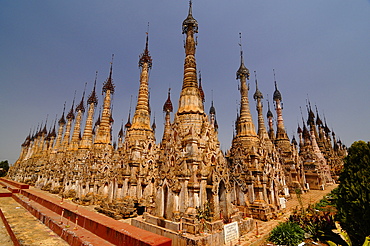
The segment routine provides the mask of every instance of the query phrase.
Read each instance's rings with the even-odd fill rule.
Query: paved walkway
[[[56,245],[61,246],[68,245],[65,241],[58,236],[46,226],[38,220],[11,197],[2,197],[0,201],[0,206],[9,224],[12,228],[15,235],[19,241],[21,245],[48,245],[52,246]]]
[[[3,246],[12,246],[14,245],[11,239],[3,222],[1,218],[0,219],[0,245]],[[12,194],[7,189],[3,188],[0,185],[0,194]],[[2,197],[0,197],[0,205],[1,203],[1,201]],[[1,205],[0,206],[1,209]]]
[[[9,235],[1,218],[0,219],[0,245],[3,246],[13,246],[13,243]]]
[[[239,242],[232,245],[240,245],[247,246],[251,245],[253,246],[264,245],[265,241],[272,229],[276,226],[281,222],[285,222],[289,216],[296,208],[301,208],[298,200],[296,194],[293,194],[291,199],[286,202],[286,208],[284,212],[284,215],[276,220],[266,221],[268,222],[261,221],[257,221],[257,225],[255,229],[241,237]],[[320,201],[323,197],[329,193],[338,186],[337,183],[336,185],[332,185],[326,188],[326,190],[311,190],[306,193],[301,195],[301,198],[304,209],[310,204],[314,204]]]

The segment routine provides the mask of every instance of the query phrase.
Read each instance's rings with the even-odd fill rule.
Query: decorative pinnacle
[[[46,119],[46,120],[43,130],[42,128],[42,133],[45,134],[47,134],[47,129],[46,129],[48,118],[48,113]]]
[[[59,121],[57,122],[61,125],[62,123],[64,125],[66,122],[64,118],[65,109],[66,103],[65,101],[64,105],[63,112],[61,117]]]
[[[97,105],[98,101],[98,99],[96,93],[96,84],[98,72],[97,70],[96,73],[94,85],[93,90],[90,95],[87,101],[88,104],[94,103],[95,107]]]
[[[67,116],[65,117],[69,120],[74,120],[75,116],[74,118],[74,112],[73,114],[74,109],[74,105],[76,93],[76,89],[74,95],[74,96],[71,108]]]
[[[213,115],[217,114],[216,113],[216,112],[213,101],[212,99],[211,104],[211,105],[209,113]]]
[[[306,106],[308,113],[308,117],[307,124],[310,125],[315,125],[315,116],[312,110],[311,105],[309,99],[308,100],[308,107],[306,104]]]
[[[131,115],[132,99],[132,95],[131,94],[130,104],[129,113],[127,123],[125,124],[125,128],[130,128],[132,124],[131,123],[130,121]]]
[[[87,82],[85,82],[85,86],[82,98],[80,103],[76,108],[76,112],[79,111],[81,111],[83,114],[85,111],[84,103],[84,99],[86,88]]]
[[[321,126],[323,126],[323,123],[319,116],[319,114],[318,110],[317,105],[315,105],[316,111],[316,125]]]
[[[185,34],[187,32],[189,27],[193,28],[194,33],[198,33],[198,22],[193,18],[192,13],[192,1],[190,0],[189,3],[189,10],[187,18],[183,21],[182,28],[183,29],[182,34]]]
[[[267,118],[273,118],[273,115],[270,109],[270,104],[268,99],[267,98],[268,106]],[[268,98],[268,95],[267,96]]]
[[[113,83],[112,76],[112,68],[114,56],[114,54],[112,54],[112,61],[110,62],[111,66],[110,67],[110,71],[109,76],[105,83],[104,83],[102,91],[105,92],[109,90],[110,90],[112,94],[114,93],[114,89],[115,87]]]
[[[118,134],[118,137],[122,138],[124,134],[123,133],[123,119],[122,121],[120,130]]]
[[[237,79],[240,79],[242,77],[246,77],[247,80],[249,80],[249,78],[250,74],[248,69],[246,68],[244,64],[243,53],[241,41],[241,33],[239,33],[240,40],[239,44],[240,48],[240,52],[241,62],[240,66],[236,74]]]
[[[154,114],[153,122],[152,126],[151,126],[154,131],[155,131],[156,127],[155,119],[155,115]]]
[[[98,118],[95,123],[95,126],[99,126],[101,122],[101,106],[99,109],[99,113]]]
[[[150,69],[152,66],[152,59],[150,55],[149,56],[148,43],[148,32],[146,32],[146,42],[145,49],[141,56],[139,60],[139,67],[143,67],[144,63],[148,63],[148,68]],[[149,22],[148,24],[148,29],[149,27]]]
[[[278,101],[282,101],[282,97],[280,92],[277,88],[277,84],[275,76],[275,71],[273,68],[274,78],[275,90],[273,96],[273,100],[275,101],[280,100]]]
[[[53,127],[53,129],[50,134],[51,137],[56,137],[56,132],[55,127],[56,125],[57,115],[56,115]]]
[[[168,93],[168,97],[163,107],[163,111],[166,112],[173,112],[173,106],[170,98],[170,94],[171,88],[169,88]]]
[[[259,91],[258,86],[256,71],[254,71],[255,77],[256,90],[253,97],[254,97],[255,100],[259,99],[263,99],[263,94]]]
[[[199,87],[198,87],[201,97],[203,103],[205,100],[205,96],[204,92],[202,88],[201,79],[201,71],[199,71]]]

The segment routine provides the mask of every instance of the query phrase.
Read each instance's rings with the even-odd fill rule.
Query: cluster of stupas
[[[199,229],[195,224],[201,217],[218,229],[224,222],[241,221],[246,217],[267,220],[275,217],[285,207],[285,199],[298,190],[323,189],[334,182],[342,166],[342,159],[346,154],[346,148],[341,144],[316,112],[308,105],[308,121],[304,120],[298,128],[299,141],[289,139],[285,129],[282,111],[282,96],[275,83],[273,98],[275,118],[268,105],[267,119],[268,129],[265,124],[262,102],[263,97],[256,80],[254,95],[258,116],[257,130],[251,116],[248,80],[251,74],[244,64],[242,51],[240,67],[235,75],[240,82],[240,110],[237,116],[231,148],[224,153],[220,148],[215,108],[213,102],[208,114],[204,108],[204,93],[197,75],[195,35],[198,31],[198,24],[192,15],[191,3],[188,14],[182,25],[182,32],[186,35],[185,48],[184,74],[177,112],[173,113],[170,91],[163,107],[165,121],[162,139],[157,143],[155,136],[155,123],[151,124],[150,104],[148,91],[149,71],[152,66],[152,59],[149,53],[148,40],[139,61],[141,72],[136,108],[132,117],[119,131],[117,144],[112,143],[112,106],[111,97],[115,90],[112,77],[113,64],[111,63],[109,76],[102,86],[103,96],[102,109],[97,118],[97,107],[96,80],[91,93],[86,99],[84,94],[79,104],[72,106],[68,114],[63,113],[58,122],[58,130],[55,122],[48,131],[47,122],[34,133],[29,135],[23,144],[20,156],[9,173],[10,178],[60,195],[82,205],[97,205],[97,210],[116,218],[126,218],[144,214],[147,221],[172,230],[181,219],[181,229],[196,234]]]

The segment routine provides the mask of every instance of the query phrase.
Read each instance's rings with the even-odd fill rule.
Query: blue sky
[[[98,107],[102,104],[101,87],[108,75],[111,55],[115,54],[113,69],[113,77],[116,89],[113,101],[113,112],[114,122],[113,137],[117,136],[121,123],[127,120],[132,94],[134,111],[139,83],[138,59],[144,48],[149,21],[149,49],[154,61],[149,80],[152,113],[156,120],[157,129],[156,134],[157,142],[161,139],[163,131],[163,118],[162,108],[167,96],[167,90],[171,87],[171,98],[176,111],[182,82],[184,54],[181,24],[187,15],[188,1],[163,0],[159,1],[144,0],[136,1],[72,1],[0,1],[0,105],[0,160],[8,160],[11,164],[18,158],[21,145],[27,135],[48,118],[48,129],[57,116],[61,116],[64,103],[69,111],[76,89],[76,101],[80,102],[86,81],[86,95],[92,90],[96,70],[98,73],[97,88],[100,96]],[[250,84],[250,104],[255,124],[256,118],[255,104],[252,96],[255,89],[253,71],[257,71],[259,87],[265,98],[271,101],[274,88],[273,68],[275,69],[278,88],[282,94],[284,106],[283,115],[288,134],[292,137],[301,121],[300,106],[306,118],[306,102],[308,97],[312,105],[317,105],[321,116],[325,115],[328,125],[347,146],[357,140],[370,141],[370,1],[327,0],[293,1],[194,0],[193,5],[193,15],[199,24],[198,43],[196,56],[198,68],[202,74],[202,83],[206,98],[205,107],[208,113],[213,95],[219,126],[219,137],[222,149],[227,150],[230,146],[239,97],[238,84],[235,78],[235,73],[239,66],[239,32],[241,32],[245,63],[252,73]],[[267,101],[264,100],[264,115],[267,111]]]

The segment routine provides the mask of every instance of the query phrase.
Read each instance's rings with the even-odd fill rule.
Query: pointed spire
[[[96,93],[96,84],[98,72],[97,70],[96,73],[94,84],[93,91],[91,92],[87,101],[88,104],[94,103],[95,105],[96,106],[98,102],[98,99]]]
[[[211,114],[215,115],[216,113],[215,108],[213,104],[213,90],[211,90],[211,97],[212,97],[210,110],[209,113],[209,114],[213,115]]]
[[[149,69],[151,65],[152,60],[149,55],[148,46],[148,35],[147,33],[146,42],[146,46],[145,50],[140,59],[139,64],[141,68],[140,79],[140,84],[138,92],[137,101],[136,107],[133,115],[131,129],[142,130],[151,130],[150,121],[150,108],[149,77]]]
[[[250,110],[248,94],[249,90],[249,85],[247,85],[247,79],[249,79],[249,70],[244,66],[242,48],[241,49],[241,64],[236,74],[237,78],[240,82],[240,116],[236,122],[236,126],[237,132],[236,137],[243,137],[243,141],[246,141],[252,144],[248,146],[254,146],[258,141],[258,137],[256,133],[255,128]],[[239,45],[241,48],[241,32],[240,35],[240,41]]]
[[[56,126],[57,115],[54,122],[54,125],[52,131],[50,133],[50,137],[54,137],[55,139],[56,135],[56,128],[55,130]]]
[[[44,127],[42,131],[42,133],[46,135],[47,133],[47,129],[46,128],[47,126],[48,116],[47,114],[46,121]]]
[[[263,102],[262,104],[263,95],[261,91],[259,91],[258,86],[256,71],[254,71],[255,77],[256,90],[253,96],[253,97],[256,102],[256,106],[258,121],[258,129],[257,133],[259,137],[260,140],[263,141],[266,146],[271,152],[272,148],[272,143],[269,136],[267,131],[266,128],[263,115]]]
[[[185,55],[183,79],[182,89],[180,94],[179,105],[178,109],[177,114],[200,114],[204,115],[204,107],[201,93],[199,89],[197,76],[196,57],[195,59],[196,47],[197,43],[194,37],[194,33],[197,33],[198,28],[198,24],[192,16],[191,3],[190,3],[189,14],[187,18],[183,23],[183,33],[186,34],[185,45]],[[182,123],[186,124],[184,120]]]
[[[255,74],[255,78],[256,90],[253,97],[254,97],[254,100],[261,99],[263,99],[263,94],[261,92],[260,90],[259,92],[258,85],[256,71],[254,71]]]
[[[330,131],[331,132],[327,124],[325,114],[324,116],[324,121],[325,123],[324,130],[327,135],[329,135]]]
[[[268,104],[268,107],[267,118],[273,118],[273,115],[270,109],[270,105],[269,100],[267,100]]]
[[[121,126],[119,133],[118,132],[118,137],[121,138],[122,138],[124,134],[123,133],[123,120]]]
[[[169,88],[168,91],[168,97],[163,107],[163,111],[166,112],[173,112],[173,106],[170,98],[170,94],[171,88]]]
[[[84,99],[86,88],[87,83],[86,81],[84,90],[81,101],[77,107],[76,108],[76,112],[81,111],[83,114],[85,111],[84,103]]]
[[[66,122],[64,116],[66,103],[65,101],[64,105],[63,112],[61,117],[58,122],[59,125],[64,125]]]
[[[104,83],[102,90],[104,92],[108,91],[109,89],[112,94],[114,93],[114,91],[115,87],[113,83],[112,74],[112,68],[114,56],[114,54],[112,54],[112,60],[110,64],[111,64],[110,69],[109,77],[108,78]]]
[[[204,92],[202,88],[202,85],[201,80],[202,82],[201,75],[201,71],[199,71],[199,87],[198,87],[201,97],[203,103],[205,100],[205,96]]]
[[[291,143],[295,146],[299,145],[298,144],[296,140],[294,134],[293,137],[291,141]]]
[[[42,130],[43,120],[39,126],[38,124],[38,130],[36,134],[36,136],[41,136],[42,134]]]
[[[249,80],[249,78],[250,74],[249,69],[246,68],[244,64],[243,53],[241,41],[241,33],[239,33],[240,41],[239,45],[240,47],[240,51],[241,63],[239,69],[237,71],[236,75],[236,79],[240,79],[242,77],[246,77],[247,80]]]
[[[323,126],[323,123],[319,116],[319,113],[316,105],[315,104],[316,112],[316,125],[321,126]]]
[[[139,61],[139,67],[143,67],[144,63],[147,63],[148,65],[149,70],[152,66],[152,59],[149,53],[148,46],[148,32],[146,32],[146,43],[144,51],[141,55]],[[149,22],[148,25],[149,27]]]
[[[51,125],[47,134],[45,138],[45,141],[50,141],[52,128],[52,125]]]
[[[210,118],[210,122],[214,127],[217,132],[218,129],[218,125],[216,117],[216,111],[214,105],[213,99],[212,98],[211,104],[210,111],[209,109]]]
[[[275,101],[280,100],[278,101],[282,101],[282,97],[280,92],[277,87],[277,84],[275,76],[275,71],[273,68],[274,78],[275,90],[273,96],[273,100]]]
[[[132,124],[131,124],[130,120],[131,118],[131,114],[132,100],[132,94],[131,96],[130,105],[128,117],[127,123],[125,124],[125,128],[130,128]]]
[[[297,132],[298,134],[302,133],[302,129],[298,123]]]
[[[154,132],[156,128],[155,117],[154,115],[152,126],[151,126],[153,130]]]
[[[309,99],[307,99],[308,103],[308,105],[306,105],[307,110],[308,114],[308,118],[307,123],[310,127],[311,126],[315,125],[315,116],[312,110],[311,105]]]
[[[209,113],[213,115],[217,114],[216,113],[216,112],[215,108],[213,104],[213,99],[211,102],[211,105]]]
[[[306,140],[310,139],[310,134],[306,126],[303,114],[302,112],[302,108],[300,106],[300,110],[302,119],[303,128],[302,132],[303,134],[303,138]]]
[[[189,27],[192,28],[193,28],[194,33],[197,33],[198,31],[198,22],[193,18],[192,13],[192,1],[190,0],[189,3],[189,9],[187,18],[183,21],[182,28],[182,33],[184,34],[188,31]]]
[[[73,111],[74,113],[74,105],[76,93],[76,90],[74,96],[74,97],[71,108],[69,112],[66,117],[68,120],[74,120],[75,117]]]
[[[278,90],[277,85],[275,74],[275,70],[273,68],[274,78],[275,90],[273,95],[273,99],[275,102],[275,107],[277,118],[277,122],[276,120],[277,125],[276,138],[275,142],[278,148],[284,149],[286,151],[291,151],[291,145],[285,128],[284,123],[282,112],[283,109],[282,98],[280,91]]]

